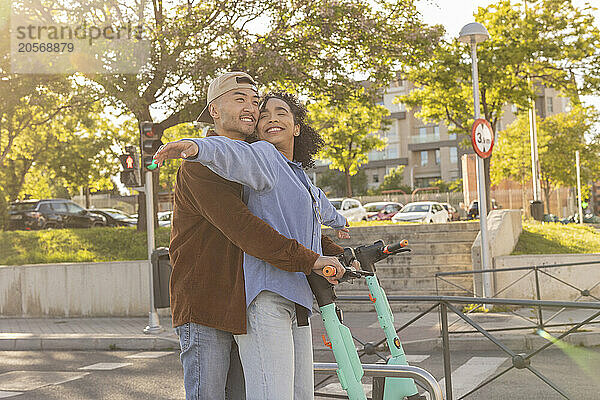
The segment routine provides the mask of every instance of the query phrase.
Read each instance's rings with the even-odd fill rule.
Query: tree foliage
[[[593,126],[599,121],[598,114],[593,108],[575,107],[570,112],[557,114],[542,120],[538,118],[538,150],[541,174],[541,183],[545,196],[547,209],[549,209],[549,199],[553,189],[560,187],[572,187],[576,185],[575,152],[579,150],[581,159],[581,177],[583,185],[600,179],[600,133]],[[494,150],[498,158],[491,169],[492,182],[498,183],[504,179],[512,179],[523,183],[531,178],[531,159],[529,125],[527,115],[520,115],[516,121],[503,131]]]
[[[385,190],[391,190],[398,189],[402,190],[407,193],[411,192],[410,186],[406,185],[403,180],[403,175],[405,167],[404,165],[400,165],[391,169],[384,177],[384,179],[377,189],[378,193]]]
[[[491,122],[495,131],[506,104],[513,104],[522,109],[528,109],[531,100],[537,96],[529,79],[537,85],[554,88],[578,103],[578,95],[600,92],[600,30],[595,23],[591,6],[576,7],[571,0],[550,0],[528,1],[527,11],[524,4],[508,0],[501,0],[485,8],[479,8],[473,17],[487,28],[491,38],[477,45],[480,88],[481,116]],[[470,50],[470,46],[459,42],[455,36],[438,43],[430,58],[415,60],[405,65],[406,78],[420,88],[399,99],[410,107],[418,109],[417,116],[427,121],[446,123],[453,132],[469,134],[473,119],[473,105]],[[486,175],[489,181],[489,164],[491,159],[486,159]]]
[[[243,70],[257,78],[264,88],[283,88],[305,94],[323,96],[335,101],[341,101],[360,86],[354,79],[357,73],[367,78],[373,91],[386,85],[393,77],[401,61],[407,58],[421,58],[428,54],[427,50],[440,34],[439,27],[430,28],[421,21],[414,0],[286,0],[282,1],[246,0],[197,0],[168,2],[160,0],[145,3],[145,9],[134,9],[128,3],[111,0],[94,5],[88,2],[65,0],[46,0],[43,15],[52,19],[82,20],[91,25],[122,24],[128,20],[144,23],[143,38],[149,42],[149,62],[138,73],[86,74],[82,84],[91,99],[97,99],[138,121],[155,121],[159,135],[169,128],[194,120],[205,106],[208,85],[215,76],[229,70]],[[140,224],[144,222],[144,208],[140,207]],[[72,15],[64,17],[67,10]]]
[[[432,186],[438,187],[440,192],[462,192],[463,188],[463,186],[462,179],[459,179],[449,182],[439,179],[439,180],[432,182],[431,185]]]
[[[378,105],[373,105],[361,98],[353,97],[343,104],[336,104],[323,100],[309,105],[309,119],[311,124],[321,135],[325,143],[323,148],[318,157],[323,160],[330,161],[329,168],[338,170],[344,173],[346,184],[346,195],[350,197],[353,195],[350,177],[356,174],[360,166],[368,161],[368,153],[373,150],[382,150],[387,142],[378,135],[381,130],[386,128],[389,123],[385,118],[390,113],[385,107]]]
[[[337,170],[329,170],[319,175],[317,182],[317,186],[321,187],[329,197],[345,197],[347,190],[345,176],[344,174]],[[368,194],[368,187],[367,176],[364,169],[358,171],[356,174],[350,177],[351,183],[353,190],[353,195],[357,196]]]

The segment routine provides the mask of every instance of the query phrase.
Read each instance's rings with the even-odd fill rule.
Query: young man
[[[242,199],[242,186],[220,177],[201,164],[184,161],[178,171],[170,247],[170,256],[173,269],[171,277],[171,306],[173,321],[180,339],[186,399],[199,399],[224,400],[226,390],[229,399],[243,399],[245,391],[239,360],[232,335],[246,333],[246,307],[242,261],[244,252],[284,270],[309,274],[313,270],[320,272],[325,265],[334,265],[339,272],[343,270],[335,257],[324,257],[283,236],[249,211]],[[255,83],[249,75],[241,72],[230,72],[216,78],[209,86],[206,107],[198,120],[215,124],[215,130],[211,134],[242,140],[253,134],[258,115],[258,95]],[[327,239],[323,244],[324,254],[339,254],[343,249]]]

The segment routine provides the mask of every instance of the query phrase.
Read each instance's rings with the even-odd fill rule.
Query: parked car
[[[29,200],[21,202],[14,202],[10,204],[9,215],[9,229],[23,229],[28,230],[45,229],[68,228],[84,228],[106,226],[107,222],[105,217],[91,213],[70,200],[62,199],[45,199],[41,200]]]
[[[479,215],[478,200],[473,200],[470,205],[467,212],[467,220],[476,219],[474,218],[479,218]],[[492,199],[491,202],[492,210],[499,209],[503,208],[497,203],[495,199]]]
[[[163,212],[158,212],[157,215],[159,227],[170,227],[171,225],[172,211],[165,211]]]
[[[440,203],[446,210],[448,212],[450,220],[453,221],[458,221],[460,218],[458,211],[450,204],[446,202],[442,203]]]
[[[338,211],[342,215],[350,222],[363,221],[367,221],[367,212],[360,202],[358,200],[350,198],[333,198],[335,199],[330,199],[330,201]]]
[[[426,201],[424,202],[416,202],[407,204],[397,213],[392,218],[392,222],[409,222],[440,223],[444,223],[449,221],[449,215],[445,208],[439,202]]]
[[[111,209],[107,208],[105,209],[89,209],[88,211],[93,214],[97,214],[103,216],[106,220],[106,225],[110,227],[119,227],[121,226],[128,227],[137,226],[137,219],[126,213],[120,210],[116,209]]]
[[[389,220],[404,206],[400,203],[394,202],[372,202],[364,205],[364,207],[367,212],[367,220]]]

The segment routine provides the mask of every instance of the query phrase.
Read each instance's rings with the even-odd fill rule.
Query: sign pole
[[[152,255],[155,246],[154,223],[153,187],[152,183],[153,177],[153,173],[146,170],[145,175],[146,221],[147,225],[147,242],[149,271],[149,285],[150,305],[149,320],[148,327],[147,325],[143,332],[149,334],[162,332],[163,330],[160,324],[158,314],[155,307],[153,277]]]
[[[578,207],[579,223],[583,225],[583,209],[582,204],[581,183],[580,162],[580,155],[579,151],[575,151],[576,159],[576,163],[577,181],[578,203]]]
[[[483,270],[490,270],[488,233],[487,222],[487,206],[485,176],[484,161],[482,157],[478,155],[477,160],[478,194],[478,203],[480,222],[481,248],[481,262]],[[472,73],[474,105],[474,114],[475,120],[480,119],[480,112],[479,89],[477,58],[476,45],[476,40],[472,36],[471,41]],[[491,278],[489,273],[483,273],[483,297],[492,297],[492,291]]]

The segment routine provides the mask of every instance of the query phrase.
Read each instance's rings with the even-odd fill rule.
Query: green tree
[[[183,123],[166,130],[163,135],[163,142],[170,142],[184,138],[199,137],[205,136],[204,135],[203,131],[199,129],[190,123]],[[177,172],[181,164],[181,160],[167,160],[161,168],[159,185],[161,190],[166,191],[172,191],[175,185]]]
[[[432,186],[438,187],[440,192],[461,192],[463,188],[462,187],[462,179],[458,179],[454,181],[448,182],[445,181],[441,179],[440,179],[431,183],[431,187]]]
[[[346,187],[346,194],[349,198],[353,196],[351,177],[359,171],[359,167],[368,161],[368,153],[373,150],[380,150],[384,148],[387,142],[378,135],[381,130],[386,128],[389,123],[385,118],[390,113],[384,106],[370,104],[366,99],[354,97],[345,103],[334,104],[324,100],[308,105],[310,122],[321,135],[324,140],[325,144],[319,155],[320,159],[330,161],[329,168],[344,172]]]
[[[380,193],[385,190],[391,190],[398,189],[403,190],[406,194],[411,192],[410,186],[404,184],[403,178],[403,174],[405,167],[404,165],[400,165],[395,168],[392,168],[384,178],[383,182],[379,186],[375,192]]]
[[[600,179],[600,132],[594,129],[594,124],[599,121],[598,113],[591,108],[576,107],[568,113],[562,113],[551,116],[543,120],[538,119],[538,150],[540,162],[541,178],[541,184],[546,202],[546,208],[549,212],[549,201],[552,191],[558,187],[572,187],[576,185],[575,152],[580,151],[582,184]],[[504,179],[511,179],[523,182],[531,178],[531,161],[528,116],[522,115],[501,134],[495,150],[497,159],[491,171],[492,182],[497,183]]]
[[[322,187],[328,196],[329,197],[344,197],[346,193],[346,184],[345,175],[341,172],[337,170],[329,170],[318,176],[317,186]],[[354,191],[355,195],[360,195],[367,194],[368,190],[367,176],[365,170],[361,169],[354,175],[350,177],[352,187]]]
[[[575,7],[570,0],[542,0],[528,3],[528,9],[524,10],[524,4],[501,0],[485,8],[479,8],[474,19],[486,26],[490,34],[490,39],[478,45],[481,115],[490,122],[495,130],[505,104],[513,104],[522,109],[528,109],[531,99],[535,99],[536,94],[529,82],[529,78],[537,85],[554,88],[571,97],[574,103],[578,102],[577,94],[597,93],[600,88],[600,31],[594,21],[591,6]],[[405,65],[406,78],[414,83],[420,89],[398,99],[411,107],[419,109],[417,116],[427,121],[443,122],[457,133],[469,134],[473,119],[470,47],[453,38],[439,42],[430,58],[418,60]],[[489,166],[492,159],[488,158],[485,163],[487,189],[489,193]]]
[[[149,2],[146,10],[132,10],[111,1],[96,9],[74,7],[72,1],[55,1],[58,9],[91,10],[82,12],[81,18],[97,24],[123,17],[136,19],[138,11],[145,16],[145,36],[150,42],[150,62],[136,74],[87,74],[86,88],[92,97],[133,116],[136,121],[156,121],[159,134],[171,127],[194,120],[206,104],[206,92],[209,82],[219,73],[229,70],[245,70],[267,88],[282,88],[308,94],[316,94],[339,100],[360,87],[354,78],[357,73],[367,76],[372,90],[385,86],[393,77],[400,61],[408,57],[417,58],[426,56],[431,43],[440,33],[439,27],[430,28],[421,22],[414,0],[323,0],[275,1],[249,0],[221,0],[165,2],[161,0]],[[140,196],[139,226],[145,226],[144,199]],[[260,19],[260,28],[255,24]],[[154,110],[159,105],[160,113]]]

